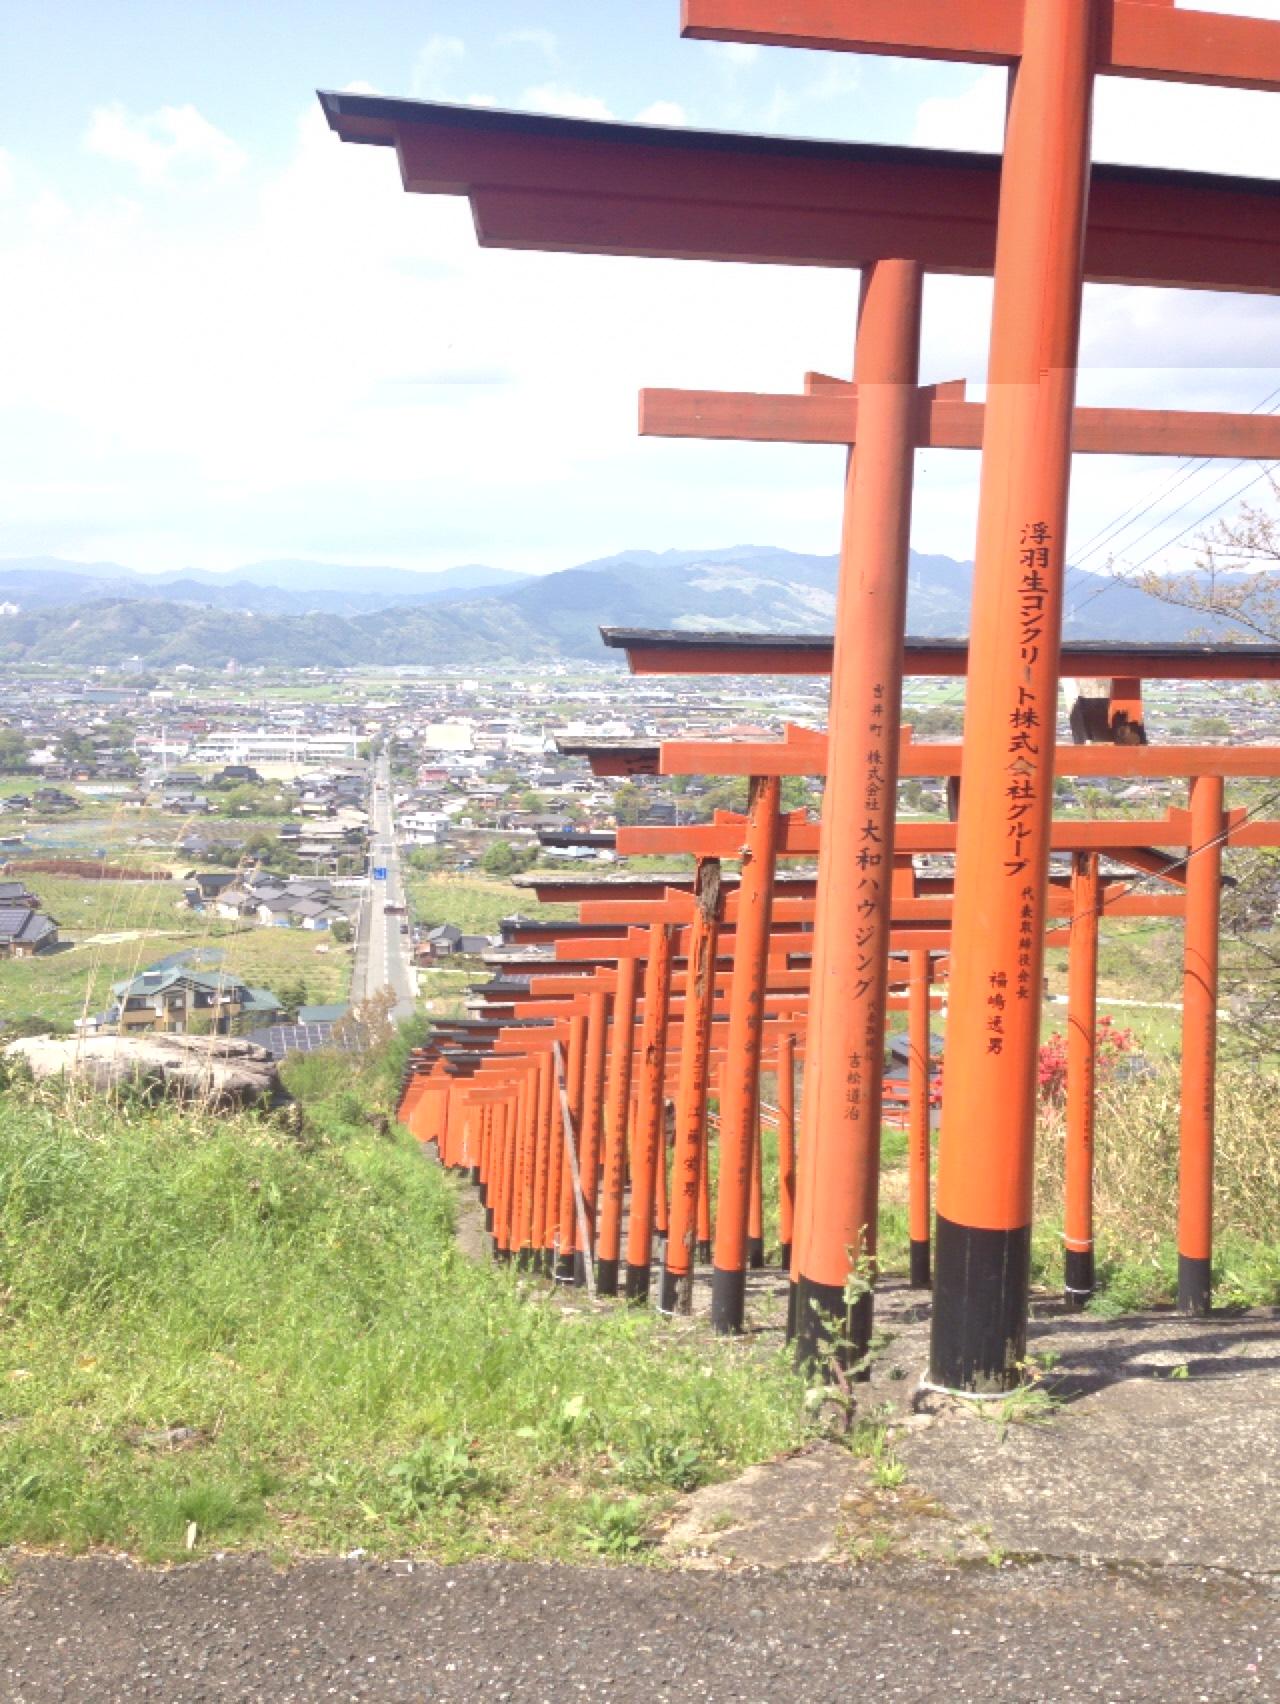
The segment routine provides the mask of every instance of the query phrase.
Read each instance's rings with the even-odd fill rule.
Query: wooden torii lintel
[[[1010,66],[1021,58],[1025,0],[849,0],[791,0],[783,7],[774,0],[682,0],[682,35],[693,38]],[[1177,8],[1175,0],[1111,0],[1097,50],[1096,71],[1108,75],[1263,90],[1280,90],[1280,22]]]
[[[639,431],[642,436],[731,441],[854,445],[858,435],[857,385],[818,374],[809,374],[804,395],[645,388],[639,398]],[[1280,459],[1280,415],[1124,409],[1078,408],[1072,446],[1077,453],[1271,460]],[[917,448],[981,450],[986,405],[965,400],[965,382],[919,387],[916,432]]]

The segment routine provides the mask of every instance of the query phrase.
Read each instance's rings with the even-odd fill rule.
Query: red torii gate
[[[1038,983],[1054,770],[1053,750],[1076,376],[1090,186],[1092,90],[1099,71],[1280,89],[1280,27],[1235,19],[1224,34],[1221,18],[1175,12],[1169,0],[982,0],[960,8],[917,0],[905,7],[868,0],[798,0],[783,19],[756,0],[685,0],[684,27],[696,33],[993,62],[1013,68],[1001,190],[975,577],[972,652],[974,681],[967,707],[968,756],[962,793],[955,934],[953,1056],[940,1148],[937,1233],[938,1291],[933,1315],[930,1377],[943,1387],[999,1391],[1016,1382],[1024,1352],[1030,1251],[1038,1012],[1029,994]],[[1208,1307],[1209,1263],[1182,1257],[1179,1291],[1183,1309],[1199,1312]],[[999,980],[1020,996],[992,1015],[988,995]],[[833,747],[833,779],[846,757],[842,743]]]
[[[924,53],[1019,63],[1000,195],[992,403],[988,415],[978,562],[979,612],[991,622],[976,625],[983,651],[982,692],[972,698],[990,723],[981,727],[975,771],[986,794],[962,814],[960,937],[976,1015],[993,947],[1022,954],[1028,911],[1036,922],[1030,956],[1038,962],[1049,803],[1043,738],[1024,735],[1017,765],[1026,803],[1009,804],[1007,779],[990,757],[1007,714],[1026,717],[1028,730],[1055,688],[1062,566],[1060,543],[1068,477],[1080,284],[1087,262],[1084,239],[1090,98],[1093,73],[1100,66],[1157,75],[1193,75],[1199,80],[1275,85],[1265,68],[1280,57],[1280,32],[1241,21],[1226,50],[1208,27],[1221,21],[1187,18],[1182,28],[1148,33],[1142,6],[1117,0],[1041,0],[1024,10],[1019,0],[993,0],[980,14],[993,30],[971,36],[971,15],[917,0],[902,18],[878,0],[847,0],[844,6],[813,0],[796,10],[822,27],[817,38],[803,32],[791,15],[788,34],[768,33],[766,39]],[[943,1174],[956,1182],[958,1217],[939,1212],[950,1258],[964,1282],[935,1313],[933,1372],[945,1384],[1000,1387],[1014,1379],[1025,1328],[1031,1130],[1031,1031],[1019,1006],[991,1023],[962,1050],[963,1094],[973,1107],[1011,1105],[1010,1118],[994,1138],[969,1136],[997,1181],[976,1191],[966,1188],[972,1164]],[[889,608],[901,600],[898,560],[906,552],[903,525],[910,498],[903,467],[910,442],[918,326],[918,266],[927,263],[958,270],[973,269],[977,219],[956,243],[958,199],[942,214],[934,203],[931,254],[916,252],[924,225],[877,258],[889,264],[871,275],[864,299],[867,366],[881,424],[869,440],[881,477],[893,485],[887,501],[857,504],[857,483],[851,486],[847,537],[853,557],[860,538]],[[842,781],[850,753],[836,711],[860,692],[874,730],[883,708],[896,708],[881,665],[888,655],[883,642],[856,656],[848,688],[835,695],[836,766],[829,792],[838,799],[874,782],[877,811],[893,778],[852,767],[848,783]],[[533,243],[527,217],[544,230],[566,219],[565,174],[573,163],[562,148],[556,172],[557,205],[546,207],[545,156],[523,171],[522,191],[503,208],[501,192],[484,185],[499,228],[507,217],[507,241]],[[438,161],[428,162],[426,178],[413,183],[413,140],[397,130],[398,114],[351,110],[354,140],[396,140],[409,186],[455,190],[464,182],[457,168],[442,180]],[[819,1125],[824,1163],[845,1174],[855,1210],[875,1199],[865,1131],[852,1152]],[[585,245],[554,236],[552,245],[602,247],[601,228],[620,214],[641,230],[654,207],[628,205],[615,158],[608,160],[610,206],[587,208],[590,237]],[[841,1272],[816,1270],[807,1278],[802,1267],[801,1344],[822,1315],[840,1312]],[[1199,255],[1199,272],[1187,245],[1180,257],[1183,282],[1205,287],[1240,287],[1240,274],[1226,280],[1227,257]],[[733,35],[737,16],[732,0],[718,7],[690,6],[685,19],[690,30]],[[1015,854],[1004,861],[1004,886],[995,885],[1001,847],[989,842],[997,806],[1017,816]],[[1018,561],[1023,577],[1021,609],[1010,614],[999,607],[995,578],[1007,560]],[[861,1009],[869,1036],[876,1024],[874,952],[869,956]],[[854,1352],[870,1330],[870,1296],[852,1324]],[[1037,501],[1016,516],[1007,506],[1011,495]],[[1143,225],[1147,211],[1130,207],[1129,225]],[[821,885],[836,904],[839,886],[831,876]],[[886,703],[874,707],[864,689],[879,670],[872,694]],[[756,25],[779,22],[754,6]],[[661,193],[673,194],[670,157]],[[843,978],[845,966],[832,955],[828,969]],[[331,121],[340,116],[333,97],[325,97]],[[750,235],[746,218],[738,220],[739,242]],[[850,1207],[835,1190],[836,1216]],[[896,749],[896,727],[890,727],[890,763]],[[1017,894],[1008,890],[1010,881],[1024,878]],[[802,258],[823,264],[812,247]],[[960,180],[952,174],[948,186],[955,195]],[[806,1145],[816,1165],[817,1140]],[[1001,1157],[1014,1163],[1003,1177]],[[866,439],[858,461],[869,459]],[[827,860],[837,837],[827,840]],[[1253,288],[1275,287],[1255,279]]]

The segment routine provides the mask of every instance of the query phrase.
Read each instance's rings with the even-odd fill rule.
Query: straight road
[[[370,856],[368,889],[358,916],[351,999],[356,1005],[389,989],[397,996],[393,1016],[397,1022],[410,1017],[415,1009],[415,982],[411,959],[411,938],[403,926],[409,922],[407,915],[398,915],[396,908],[405,907],[406,899],[401,863],[396,843],[389,760],[384,754],[376,760],[370,818]],[[385,880],[374,878],[374,870],[386,870]]]

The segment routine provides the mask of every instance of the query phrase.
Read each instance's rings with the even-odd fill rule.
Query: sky
[[[957,148],[999,148],[1004,76],[970,66],[680,41],[677,0],[112,0],[0,1],[0,556],[118,562],[145,571],[231,568],[270,557],[436,569],[471,561],[542,573],[627,548],[698,548],[747,542],[826,552],[837,548],[843,452],[832,448],[660,442],[636,437],[635,396],[641,385],[796,391],[806,370],[849,372],[858,277],[831,271],[480,251],[465,199],[404,195],[390,151],[344,146],[326,128],[314,90],[332,88],[622,120]],[[1092,287],[1086,293],[1080,398],[1089,404],[1249,410],[1280,405],[1280,300]],[[1280,95],[1100,79],[1093,150],[1098,159],[1280,177]],[[1171,462],[1076,458],[1071,551],[1081,565],[1188,566],[1200,517],[1255,478],[1257,468],[1211,468],[1185,481]],[[926,295],[924,381],[984,377],[989,283],[930,279]],[[971,454],[921,453],[913,540],[918,550],[972,556],[979,467]],[[1280,19],[1280,0],[1200,0],[1200,8]],[[1155,497],[1141,520],[1108,539],[1112,523]]]

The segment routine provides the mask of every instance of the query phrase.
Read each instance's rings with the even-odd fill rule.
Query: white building
[[[349,763],[357,760],[360,737],[355,733],[337,733],[304,734],[295,730],[259,730],[253,731],[236,730],[212,732],[205,735],[189,754],[191,761],[201,765],[246,764],[252,766],[275,764],[303,767],[329,763]]]

